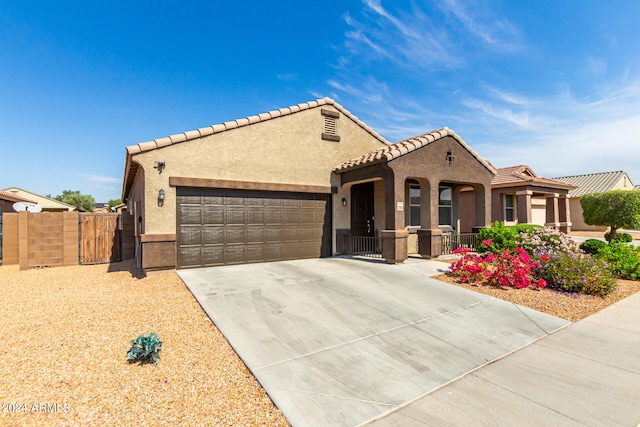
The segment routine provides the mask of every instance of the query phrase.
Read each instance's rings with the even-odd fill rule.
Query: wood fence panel
[[[121,260],[119,220],[119,214],[80,214],[80,264],[92,264],[117,262]]]
[[[3,222],[2,255],[2,261],[3,265],[13,265],[18,264],[19,260],[18,255],[18,213],[3,213]]]

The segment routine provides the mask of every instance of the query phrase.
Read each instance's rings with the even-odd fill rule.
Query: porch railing
[[[442,233],[441,248],[441,254],[446,255],[451,254],[456,249],[460,247],[466,248],[472,251],[476,251],[479,244],[479,234],[475,233]]]
[[[356,255],[360,255],[375,258],[382,258],[382,246],[380,237],[360,236],[344,236],[344,249],[346,254]]]

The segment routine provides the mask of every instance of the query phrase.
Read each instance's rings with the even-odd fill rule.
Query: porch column
[[[529,224],[532,223],[531,201],[533,192],[528,190],[516,192],[517,200],[517,219],[518,223],[525,223]]]
[[[408,250],[407,243],[409,231],[405,229],[405,181],[404,177],[398,177],[392,172],[384,178],[385,188],[385,229],[380,231],[380,235],[382,242],[382,254],[386,262],[393,264],[402,263],[408,256]]]
[[[481,185],[473,185],[475,196],[475,210],[476,216],[475,220],[476,224],[475,229],[485,228],[491,225],[491,189]]]
[[[560,231],[567,234],[571,231],[571,225],[570,206],[569,201],[566,195],[561,195],[559,199],[559,213]]]
[[[559,196],[558,192],[553,194],[547,195],[546,200],[546,219],[545,226],[556,228],[560,226],[558,200]]]
[[[442,231],[439,227],[439,211],[438,207],[439,201],[439,192],[438,183],[432,183],[425,180],[425,184],[421,183],[421,228],[417,230],[419,254],[425,258],[433,258],[437,257],[441,254],[442,236]]]

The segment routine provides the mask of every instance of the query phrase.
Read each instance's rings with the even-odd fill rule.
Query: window
[[[415,183],[409,183],[409,195],[410,217],[410,226],[421,226],[420,217],[420,188],[419,184]]]
[[[504,216],[505,222],[515,222],[516,214],[515,199],[515,195],[511,194],[504,194]]]
[[[452,226],[452,189],[449,187],[439,187],[439,225],[447,225]]]
[[[321,113],[324,118],[324,125],[322,135],[322,140],[328,140],[338,142],[340,141],[340,136],[337,135],[337,121],[340,115],[339,113],[334,111],[325,109],[321,109]]]

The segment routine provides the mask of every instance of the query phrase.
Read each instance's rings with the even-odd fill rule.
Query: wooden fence
[[[129,222],[133,222],[128,214],[92,214],[73,212],[45,212],[35,213],[2,213],[2,261],[4,265],[19,264],[20,269],[115,262],[133,257],[133,232]]]

